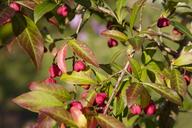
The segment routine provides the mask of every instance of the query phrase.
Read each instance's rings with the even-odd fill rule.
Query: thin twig
[[[177,51],[175,51],[166,46],[162,43],[159,41],[158,40],[158,39],[153,37],[148,34],[144,34],[146,38],[148,38],[150,40],[154,41],[156,43],[160,50],[164,50],[165,51],[169,54],[170,54],[174,56],[177,54]]]
[[[142,31],[142,25],[143,13],[143,5],[141,8],[139,21],[139,31]]]
[[[106,114],[108,109],[109,109],[109,107],[114,97],[118,90],[117,90],[119,86],[121,81],[122,81],[123,77],[125,74],[129,64],[129,59],[126,64],[119,77],[115,85],[115,87],[108,101],[104,111],[103,114]]]
[[[122,73],[123,70],[121,70],[111,75],[106,79],[99,84],[102,84],[106,82],[115,76],[121,73]]]
[[[80,30],[83,19],[83,14],[82,14],[77,28],[76,30],[76,34],[78,34]]]

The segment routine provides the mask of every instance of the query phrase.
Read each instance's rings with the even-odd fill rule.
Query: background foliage
[[[151,98],[160,107],[166,104],[172,107],[159,109],[158,112],[162,111],[162,117],[166,117],[169,109],[174,111],[176,106],[176,113],[173,114],[173,120],[176,120],[174,127],[191,127],[190,123],[192,102],[190,96],[186,93],[185,82],[182,76],[187,72],[190,77],[191,65],[191,48],[190,44],[192,39],[191,28],[191,18],[192,4],[190,0],[174,1],[160,1],[156,0],[152,1],[139,0],[137,1],[115,0],[109,1],[97,0],[87,1],[75,0],[75,6],[68,1],[63,1],[71,6],[70,13],[67,18],[63,19],[55,14],[57,8],[62,1],[52,0],[43,1],[39,0],[29,1],[16,1],[22,5],[22,14],[9,10],[7,5],[9,1],[0,1],[0,38],[1,50],[0,59],[1,63],[0,72],[0,121],[0,127],[10,127],[12,128],[27,127],[27,122],[35,122],[37,115],[23,110],[17,107],[10,100],[21,94],[29,91],[28,86],[31,81],[42,81],[48,77],[48,70],[54,59],[54,47],[60,48],[62,44],[68,42],[69,47],[73,50],[68,50],[68,56],[73,55],[72,51],[76,53],[79,57],[84,59],[91,68],[107,77],[119,71],[125,66],[127,59],[127,53],[134,51],[134,59],[128,58],[133,72],[130,78],[128,73],[120,85],[126,84],[133,76],[134,86],[140,88],[142,83],[149,93],[150,91]],[[139,103],[143,102],[133,100],[135,92],[131,88],[127,95],[122,93],[122,97],[126,96],[127,100],[126,102],[121,99],[115,99],[111,105],[114,108],[112,112],[115,117],[120,119],[122,113],[126,108],[120,106],[125,104]],[[61,79],[57,78],[58,83],[64,86],[68,90],[72,89],[70,83],[86,84],[97,85],[94,80],[89,79],[84,76],[82,82],[64,74]],[[154,117],[142,117],[134,116],[125,122],[128,127],[134,125],[134,120],[139,119],[140,124],[147,127],[155,127],[153,123],[157,123]],[[31,103],[39,104],[36,99],[43,98],[52,99],[53,103],[44,103],[45,106],[60,106],[58,99],[44,93],[40,93],[33,90],[31,94],[38,97],[32,99]],[[74,27],[68,23],[74,16],[74,11],[80,13],[84,13],[84,17],[83,22],[87,22],[78,33],[77,32],[77,26]],[[157,21],[162,15],[171,19],[171,25],[160,30],[156,26]],[[74,32],[77,34],[77,39],[85,42],[95,55],[96,61],[87,49],[81,49],[84,44],[78,46],[81,42],[74,40],[67,41],[72,37],[75,37]],[[108,48],[107,43],[108,37],[112,37],[119,41],[119,46],[112,48]],[[113,85],[115,85],[118,75],[107,84],[111,87],[108,92],[103,88],[104,91],[108,93],[108,99],[113,91]],[[180,36],[173,35],[172,30],[174,26],[184,34]],[[53,15],[57,18],[59,25],[50,24],[49,20]],[[114,25],[112,30],[105,31],[108,21],[112,21]],[[42,111],[51,115],[56,110],[60,111],[60,109],[49,109]],[[48,51],[44,55],[42,62],[41,62],[43,51],[44,53],[42,42]],[[67,60],[67,69],[70,71],[72,63]],[[38,106],[38,108],[27,108],[35,112],[43,106]],[[102,7],[99,12],[90,7]],[[104,70],[96,68],[98,64],[102,64]],[[104,118],[100,114],[96,119],[100,121]],[[12,18],[12,22],[4,23],[8,18]],[[80,86],[79,91],[76,95],[80,95],[83,90]],[[82,5],[80,9],[75,10],[77,4]],[[12,43],[13,35],[19,37]],[[156,84],[166,83],[168,86],[160,86]],[[190,84],[188,87],[189,94],[192,93]],[[165,76],[165,81],[161,81],[161,75]],[[159,47],[154,42],[163,44]],[[177,105],[173,104],[183,105],[177,109]],[[128,10],[124,8],[125,6],[129,6]],[[109,122],[114,119],[107,118]],[[150,25],[152,29],[147,29]],[[168,98],[170,102],[164,100]],[[30,58],[34,64],[35,66],[31,63]],[[81,12],[84,9],[88,11]],[[127,25],[125,21],[129,21]],[[32,40],[28,39],[32,36]],[[145,38],[153,38],[149,40]],[[183,46],[189,45],[187,48]],[[65,111],[63,115],[67,115]],[[161,120],[163,124],[165,120]],[[108,123],[103,124],[108,126]],[[28,55],[22,53],[27,53]]]

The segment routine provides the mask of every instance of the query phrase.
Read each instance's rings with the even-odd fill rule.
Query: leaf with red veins
[[[6,8],[2,9],[0,7],[0,25],[7,24],[5,23],[10,22],[11,18],[14,16],[15,12],[14,10],[10,8]]]
[[[24,30],[17,38],[17,40],[22,48],[24,49],[31,58],[37,69],[39,69],[41,65],[44,52],[44,46],[43,42],[44,40],[39,30],[36,25],[30,18],[26,17],[25,18],[27,22],[27,26]]]
[[[80,41],[73,39],[74,40],[70,40],[69,39],[68,44],[73,51],[75,53],[81,58],[85,61],[97,67],[99,67],[99,65],[97,61],[96,57],[92,50],[87,46],[88,45]]]

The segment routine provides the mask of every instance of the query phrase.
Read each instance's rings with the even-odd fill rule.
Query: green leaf
[[[141,67],[141,66],[135,59],[131,58],[129,58],[130,65],[132,70],[133,75],[138,79],[142,78],[141,77],[142,72]]]
[[[127,41],[128,39],[128,37],[123,33],[117,30],[106,30],[102,32],[101,35],[112,38],[117,39],[121,41]]]
[[[114,117],[102,114],[98,114],[100,115],[96,116],[96,119],[99,125],[103,128],[125,128],[125,125],[118,120]]]
[[[33,83],[29,86],[30,90],[35,91],[40,91],[44,92],[48,94],[50,94],[54,96],[60,100],[63,101],[70,100],[71,98],[70,94],[69,93],[62,85],[50,84],[49,85],[42,83]]]
[[[163,85],[155,83],[143,83],[144,85],[151,88],[156,91],[156,92],[160,94],[165,98],[166,98],[172,102],[176,104],[181,105],[182,104],[182,100],[176,91],[173,90]]]
[[[135,22],[139,12],[141,8],[144,4],[146,1],[147,0],[137,0],[139,1],[135,2],[132,8],[130,16],[130,29],[131,33],[132,33]]]
[[[78,128],[75,122],[74,122],[72,117],[71,114],[62,107],[52,107],[48,108],[45,108],[40,110],[41,112],[49,116],[57,121],[61,123],[64,123],[65,125],[73,127]]]
[[[12,25],[13,31],[15,35],[16,36],[20,35],[24,30],[27,26],[27,23],[24,16],[22,14],[18,13],[15,13],[17,14],[13,16],[12,19]]]
[[[96,77],[98,82],[102,82],[107,79],[107,78],[104,74],[92,69],[92,70],[94,73]]]
[[[125,5],[126,7],[127,0],[117,0],[116,3],[116,12],[119,22],[121,23],[123,19],[122,20],[123,16],[121,16],[125,13],[122,13],[122,10]]]
[[[188,38],[192,40],[192,34],[188,28],[180,23],[175,21],[171,21],[171,24],[181,32],[187,36]]]
[[[49,12],[54,9],[54,8],[58,5],[54,3],[46,0],[47,1],[45,1],[42,3],[36,6],[34,10],[34,19],[35,23],[44,15],[48,12]]]
[[[124,109],[124,101],[122,97],[120,95],[119,97],[115,97],[114,101],[113,102],[113,114],[116,116],[120,115],[123,111]]]
[[[51,107],[59,106],[63,106],[63,103],[60,101],[55,97],[51,95],[46,93],[47,92],[35,91],[31,91],[33,92],[29,92],[21,95],[13,99],[13,102],[24,108],[34,112],[39,112],[39,110],[44,108]]]
[[[186,52],[182,54],[175,60],[173,60],[172,64],[176,66],[182,66],[192,64],[192,52]]]
[[[93,79],[89,76],[91,75],[85,74],[87,73],[82,71],[80,72],[73,71],[71,74],[64,74],[61,76],[61,80],[67,82],[65,83],[76,84],[97,84],[97,82]]]
[[[83,106],[86,107],[92,107],[96,97],[96,93],[97,94],[95,90],[90,90],[88,94],[87,95],[85,100],[83,100]]]
[[[140,50],[142,45],[144,41],[144,38],[137,36],[134,37],[129,39],[128,42],[132,45],[135,50]]]
[[[186,83],[183,78],[183,77],[178,70],[174,69],[171,71],[171,80],[170,78],[171,82],[171,88],[178,92],[180,95],[184,97],[186,93],[187,89],[187,87]]]
[[[39,69],[42,61],[44,50],[43,42],[43,38],[37,27],[31,19],[27,17],[25,17],[27,23],[27,27],[25,29],[17,38],[17,40],[22,48],[26,51],[33,61],[35,65],[37,68],[38,69]]]
[[[68,44],[72,49],[74,53],[75,53],[81,58],[87,62],[97,67],[99,67],[96,57],[92,50],[87,46],[88,45],[80,41],[73,39],[74,40],[70,40],[69,39]]]
[[[92,5],[91,4],[90,0],[75,0],[75,2],[87,8],[88,8]]]
[[[126,91],[127,101],[128,106],[133,104],[136,103],[137,100],[141,93],[143,89],[143,86],[139,84],[133,84],[129,85]]]

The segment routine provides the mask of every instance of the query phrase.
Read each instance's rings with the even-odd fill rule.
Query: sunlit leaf
[[[180,23],[176,21],[171,21],[171,24],[181,32],[181,33],[185,34],[188,38],[192,40],[192,34],[188,28]]]
[[[136,60],[137,59],[130,58],[129,60],[132,71],[133,75],[138,79],[140,79],[142,73],[141,66]]]
[[[43,83],[33,83],[29,86],[30,90],[35,91],[40,91],[44,92],[48,94],[50,94],[54,96],[60,100],[63,101],[70,100],[71,98],[70,94],[69,93],[64,87],[64,86],[61,85],[51,84],[48,85]]]
[[[71,74],[64,74],[61,76],[61,80],[67,82],[65,83],[76,84],[96,84],[97,82],[87,74],[85,74],[87,73],[82,71],[80,72],[73,71]]]
[[[103,74],[101,72],[94,70],[92,70],[94,73],[96,77],[98,82],[101,82],[107,79],[107,77]]]
[[[33,92],[29,92],[21,95],[13,99],[13,102],[24,108],[34,112],[39,112],[39,110],[47,107],[64,106],[62,105],[64,104],[55,97],[51,95],[46,93],[47,92],[35,91],[31,91]]]
[[[78,128],[87,128],[87,120],[85,116],[84,115],[81,110],[80,110],[76,107],[71,107],[70,110],[71,115],[76,124],[77,124]]]
[[[69,39],[68,44],[72,49],[74,53],[75,53],[81,58],[87,62],[92,64],[93,65],[97,67],[99,67],[98,63],[96,59],[96,57],[92,50],[87,46],[88,45],[80,41],[73,39],[74,40],[70,40]]]
[[[98,114],[100,115],[96,116],[96,119],[99,125],[103,128],[125,128],[125,125],[118,120],[114,117],[102,114]]]
[[[192,52],[186,52],[182,54],[175,60],[173,60],[172,64],[176,66],[182,66],[192,64]]]
[[[127,41],[128,39],[128,37],[123,33],[117,30],[106,30],[102,32],[101,31],[101,35],[112,38],[117,39],[121,41]]]
[[[140,50],[142,45],[144,41],[145,40],[141,37],[138,36],[128,39],[128,42],[132,45],[135,50]]]
[[[144,85],[151,88],[156,91],[156,92],[160,94],[165,98],[166,98],[170,101],[176,104],[181,105],[182,104],[182,100],[176,91],[173,90],[163,85],[162,85],[155,83],[143,83]]]
[[[70,126],[74,128],[78,128],[75,122],[74,122],[72,117],[71,114],[62,107],[52,107],[48,108],[45,108],[40,110],[41,112],[49,116],[57,121],[61,123],[61,122],[67,125],[68,126]]]
[[[123,18],[122,14],[123,16],[122,10],[125,5],[126,7],[127,0],[117,0],[116,3],[116,13],[118,18],[120,22],[121,23],[123,19],[121,18]]]
[[[49,12],[54,9],[57,5],[58,4],[48,1],[44,1],[44,2],[36,6],[34,10],[34,19],[35,23],[44,15],[48,12]]]
[[[132,33],[134,25],[139,12],[141,8],[146,1],[147,0],[137,0],[137,2],[135,2],[132,8],[130,18],[130,30]]]
[[[187,86],[185,81],[184,81],[183,77],[178,70],[174,69],[171,71],[171,85],[172,89],[173,89],[178,92],[181,96],[185,96],[187,90]]]
[[[123,99],[120,95],[119,97],[115,97],[114,101],[113,102],[113,113],[116,117],[117,116],[123,112],[124,108],[124,104],[125,104]]]
[[[37,68],[38,69],[39,69],[42,61],[44,50],[43,42],[43,38],[37,27],[31,19],[27,17],[25,17],[27,23],[27,27],[25,29],[17,38],[17,40],[22,48],[26,51],[33,61],[35,65]]]

